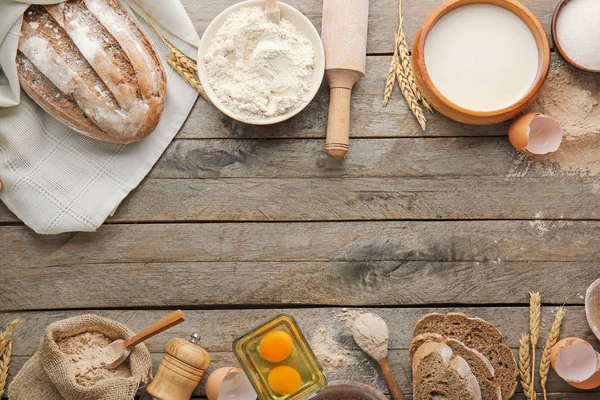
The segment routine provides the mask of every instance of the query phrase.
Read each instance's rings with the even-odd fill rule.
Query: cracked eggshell
[[[571,337],[560,340],[552,349],[550,356],[551,364],[555,372],[570,385],[577,388],[586,390],[593,389],[600,386],[600,356],[588,342],[578,338]]]
[[[205,392],[208,400],[254,400],[258,397],[251,383],[242,369],[235,367],[222,367],[211,373],[206,382],[205,387]]]
[[[551,117],[539,113],[531,112],[519,117],[512,122],[509,128],[508,134],[511,144],[519,151],[528,154],[541,155],[551,153],[557,151],[562,141],[563,133],[558,123]]]

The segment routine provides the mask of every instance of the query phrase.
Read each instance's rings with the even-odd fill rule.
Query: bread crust
[[[476,350],[468,347],[458,340],[445,337],[435,333],[424,333],[413,338],[409,348],[409,364],[413,364],[414,355],[421,345],[428,342],[441,343],[448,345],[453,351],[457,355],[463,358],[469,365],[479,384],[483,400],[493,399],[494,400],[502,400],[500,385],[495,377],[493,367],[489,360],[482,354]]]
[[[492,363],[496,378],[499,382],[501,387],[502,399],[506,400],[512,397],[516,389],[518,373],[517,365],[511,350],[505,343],[502,335],[498,329],[484,320],[477,318],[470,318],[461,313],[451,313],[447,314],[433,313],[424,316],[416,323],[413,332],[413,337],[427,333],[434,333],[451,338],[457,339],[467,346],[480,352]],[[467,332],[462,332],[460,328],[465,328]]]
[[[135,20],[123,7],[118,0],[74,0],[53,5],[43,6],[32,6],[25,12],[17,57],[17,70],[22,87],[27,94],[48,113],[69,127],[85,135],[96,139],[123,144],[141,140],[155,130],[163,111],[166,93],[166,74],[154,48]]]
[[[415,353],[413,361],[413,393],[415,400],[430,399],[430,390],[444,392],[443,394],[450,400],[482,400],[481,391],[477,380],[466,361],[462,358],[454,353],[450,347],[443,343],[428,342],[420,346]],[[439,367],[434,370],[430,370],[425,374],[430,379],[435,376],[435,379],[451,380],[454,385],[462,385],[451,390],[447,381],[436,383],[434,387],[428,388],[430,384],[427,379],[422,376],[421,371],[428,367],[435,367]],[[425,365],[426,362],[430,362],[430,365]]]

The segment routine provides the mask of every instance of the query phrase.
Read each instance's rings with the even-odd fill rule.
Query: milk
[[[426,39],[424,53],[426,69],[435,87],[450,101],[464,108],[476,111],[495,111],[511,106],[524,97],[535,81],[539,64],[538,51],[534,36],[524,22],[514,14],[500,7],[487,4],[472,4],[460,7],[443,16],[432,28]]]

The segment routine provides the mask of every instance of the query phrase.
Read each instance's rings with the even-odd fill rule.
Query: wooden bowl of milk
[[[485,125],[501,122],[515,117],[526,109],[542,86],[549,72],[550,60],[550,49],[546,33],[538,20],[526,7],[513,0],[450,0],[439,7],[424,21],[416,36],[413,48],[413,65],[416,81],[425,98],[441,113],[454,120],[468,124]]]

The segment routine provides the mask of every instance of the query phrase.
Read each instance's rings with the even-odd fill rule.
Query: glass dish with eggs
[[[289,315],[281,314],[266,323],[236,339],[233,344],[233,351],[261,400],[282,400],[305,399],[314,395],[326,387],[327,380],[317,359],[312,351],[294,319]]]

